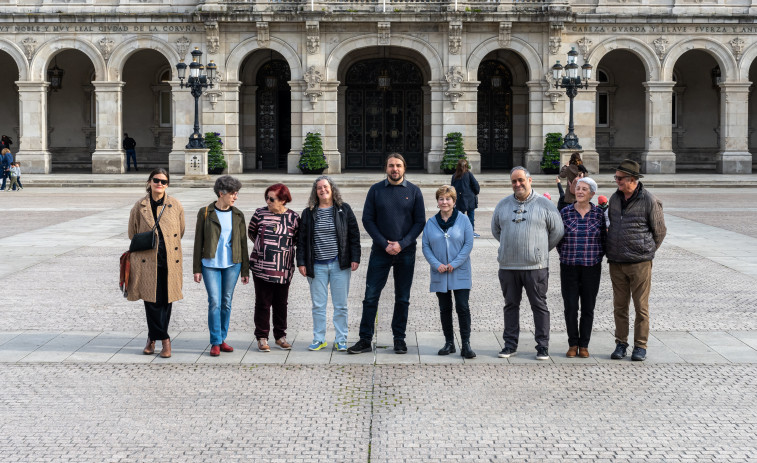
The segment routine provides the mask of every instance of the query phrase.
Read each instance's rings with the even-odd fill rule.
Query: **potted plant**
[[[227,166],[227,163],[224,157],[222,148],[223,144],[219,132],[207,132],[205,135],[205,144],[208,149],[208,173],[214,175],[221,174]]]
[[[546,135],[542,159],[540,165],[541,169],[544,174],[557,174],[560,169],[560,154],[559,150],[563,143],[562,135],[559,133],[549,133]]]
[[[322,145],[321,134],[308,132],[306,136],[303,148],[300,154],[300,160],[297,167],[305,174],[320,174],[329,166],[324,153]]]
[[[451,174],[455,172],[457,164],[460,159],[467,159],[463,146],[463,140],[461,132],[451,132],[453,133],[448,133],[445,139],[445,146],[444,155],[441,164],[441,168],[445,174]]]

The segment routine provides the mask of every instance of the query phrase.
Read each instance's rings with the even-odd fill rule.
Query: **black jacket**
[[[351,262],[360,262],[361,251],[360,238],[360,232],[355,215],[348,204],[342,203],[342,207],[333,206],[335,228],[338,242],[338,259],[341,270],[351,267]],[[305,266],[307,276],[313,278],[315,257],[314,242],[315,213],[310,208],[306,208],[301,215],[299,238],[297,248],[297,266]]]
[[[471,172],[467,171],[457,180],[453,174],[451,181],[451,185],[455,188],[457,196],[456,207],[459,211],[464,212],[476,209],[476,196],[480,193],[480,188],[479,184]]]
[[[639,183],[637,190],[628,201],[623,209],[624,196],[622,192],[616,191],[609,200],[609,208],[608,213],[610,221],[606,245],[606,255],[609,263],[635,263],[653,260],[656,251],[662,243],[666,234],[662,203]]]

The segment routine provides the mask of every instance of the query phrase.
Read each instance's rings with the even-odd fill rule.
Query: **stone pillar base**
[[[532,175],[541,172],[541,168],[540,166],[542,158],[542,152],[530,150],[526,152],[525,159],[525,167]]]
[[[748,152],[738,152],[724,151],[717,153],[716,157],[717,173],[726,174],[752,174],[752,154]]]
[[[441,162],[443,158],[444,154],[443,150],[430,150],[428,153],[426,169],[426,172],[430,174],[439,174],[443,173],[441,166]]]
[[[119,174],[125,172],[125,153],[121,150],[106,150],[96,150],[92,155],[92,174]]]
[[[300,151],[290,151],[287,156],[287,173],[301,173],[300,168],[299,170],[298,165],[300,158]]]
[[[185,155],[184,151],[180,150],[176,150],[169,153],[169,166],[168,170],[170,174],[175,175],[184,175],[185,159]]]
[[[22,150],[16,153],[16,159],[22,163],[22,173],[34,173],[51,174],[51,154],[47,151],[26,151]]]
[[[468,159],[468,163],[470,167],[470,171],[475,174],[479,174],[481,171],[481,154],[477,151],[472,151],[470,152],[466,151],[466,155]]]
[[[199,179],[208,177],[208,148],[202,149],[186,149],[184,158],[185,162],[184,167],[184,179]]]
[[[588,171],[590,176],[599,173],[599,155],[597,151],[593,150],[574,150],[560,149],[561,166],[568,165],[572,153],[579,152],[584,166]]]
[[[650,150],[642,153],[641,164],[641,172],[647,174],[672,174],[676,172],[676,156],[674,152],[670,151],[654,151]]]
[[[243,173],[243,154],[239,151],[231,151],[223,153],[227,161],[227,165],[226,172],[229,174],[239,174]]]

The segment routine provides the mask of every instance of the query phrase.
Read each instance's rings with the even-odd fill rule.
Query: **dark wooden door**
[[[477,79],[481,82],[478,89],[478,113],[477,148],[481,156],[481,169],[508,169],[512,167],[512,92],[511,88],[512,80],[511,73],[502,63],[492,60],[487,60],[480,65]]]

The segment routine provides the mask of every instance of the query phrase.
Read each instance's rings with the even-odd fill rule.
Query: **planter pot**
[[[545,174],[557,174],[559,173],[559,169],[557,168],[545,168],[547,169],[542,169],[542,173]]]
[[[314,174],[318,175],[322,174],[325,169],[326,168],[314,169],[302,169],[303,168],[300,169],[303,174]]]
[[[445,168],[444,170],[443,168],[443,173],[449,175],[450,175],[455,173],[456,169],[452,168],[454,169]]]
[[[207,172],[211,175],[219,175],[223,173],[224,168],[222,167],[217,167],[215,168],[210,168]]]

